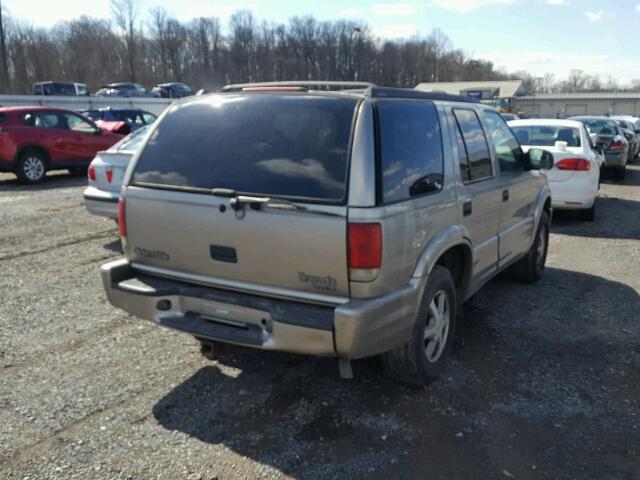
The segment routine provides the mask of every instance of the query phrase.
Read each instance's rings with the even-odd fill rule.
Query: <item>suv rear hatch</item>
[[[339,303],[349,296],[346,236],[347,222],[346,205],[351,132],[358,100],[327,95],[254,93],[212,95],[173,106],[153,132],[136,162],[126,193],[127,252],[134,268],[172,278],[283,297],[301,297],[313,301]]]

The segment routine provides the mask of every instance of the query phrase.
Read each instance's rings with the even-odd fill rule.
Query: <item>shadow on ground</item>
[[[355,363],[355,381],[340,381],[335,360],[247,350],[239,350],[200,370],[157,402],[152,414],[165,429],[181,431],[206,443],[222,444],[242,456],[296,478],[425,478],[477,478],[480,471],[486,479],[507,476],[532,479],[532,466],[549,478],[639,478],[640,454],[632,445],[640,444],[640,428],[631,424],[629,415],[638,409],[637,401],[628,404],[630,398],[640,398],[640,327],[636,316],[640,308],[639,293],[624,284],[581,273],[549,268],[541,282],[533,287],[494,280],[462,308],[449,369],[442,379],[426,389],[404,386],[384,377],[378,358]],[[553,448],[561,435],[563,448]]]
[[[41,184],[29,185],[19,183],[16,176],[12,174],[0,174],[0,192],[9,191],[43,191],[60,188],[65,188],[81,186],[87,184],[87,180],[86,175],[78,175],[69,173],[67,170],[60,170],[47,172],[47,177]]]
[[[631,239],[636,240],[640,239],[640,221],[637,221],[640,210],[640,201],[631,200],[612,197],[601,197],[597,199],[596,218],[593,222],[580,220],[576,212],[555,209],[553,213],[552,233],[575,236],[595,238],[624,239]]]

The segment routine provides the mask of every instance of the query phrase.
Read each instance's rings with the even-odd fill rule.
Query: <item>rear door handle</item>
[[[508,201],[509,199],[509,191],[510,190],[506,189],[502,191],[502,198],[503,202]]]
[[[472,213],[472,200],[471,202],[470,200],[463,203],[463,216],[465,216],[466,217],[471,215]]]

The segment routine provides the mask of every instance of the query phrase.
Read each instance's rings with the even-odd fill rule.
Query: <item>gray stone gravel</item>
[[[11,175],[0,174],[0,423],[0,479],[212,479],[461,478],[640,479],[640,168],[633,166],[624,185],[606,179],[602,187],[597,222],[585,224],[569,215],[555,215],[547,273],[536,286],[519,285],[501,277],[491,282],[462,309],[450,365],[443,379],[426,389],[409,388],[386,379],[376,358],[355,363],[356,380],[340,381],[334,360],[232,349],[213,363],[200,357],[196,341],[116,311],[106,302],[97,269],[104,262],[120,255],[114,222],[87,215],[80,197],[85,180],[58,173],[39,187],[18,186]]]

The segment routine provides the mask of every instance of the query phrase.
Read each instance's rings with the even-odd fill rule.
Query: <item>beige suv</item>
[[[132,314],[197,337],[208,356],[217,342],[274,350],[338,357],[341,375],[351,377],[351,360],[382,354],[388,372],[402,381],[426,385],[442,372],[454,333],[457,307],[496,274],[510,266],[525,282],[535,282],[543,275],[551,214],[550,191],[541,168],[551,168],[554,157],[538,149],[525,154],[497,110],[461,97],[410,90],[372,87],[359,91],[325,92],[293,87],[258,87],[188,98],[171,106],[157,123],[126,171],[119,207],[119,225],[126,258],[102,266],[102,277],[110,303]]]

